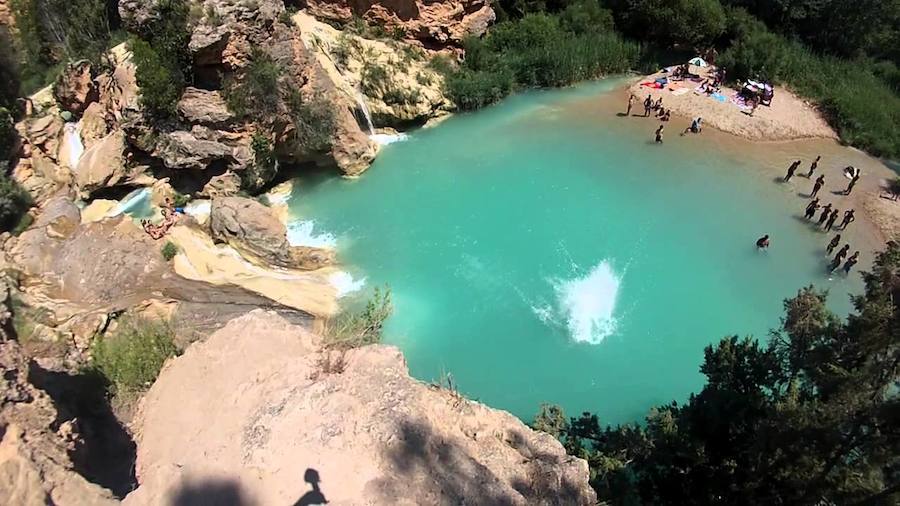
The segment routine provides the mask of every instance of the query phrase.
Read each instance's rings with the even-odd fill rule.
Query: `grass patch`
[[[110,393],[114,396],[134,394],[144,391],[150,387],[167,359],[176,355],[178,350],[174,343],[174,333],[168,323],[137,317],[127,317],[119,321],[118,329],[112,335],[96,339],[92,348],[91,368],[102,375],[106,379]]]
[[[166,261],[171,261],[178,253],[178,248],[172,241],[168,241],[161,247],[161,253],[163,257]]]
[[[384,323],[393,311],[390,288],[385,285],[384,289],[376,287],[371,297],[361,311],[344,313],[334,320],[327,323],[324,335],[326,348],[346,349],[359,347],[380,342]]]

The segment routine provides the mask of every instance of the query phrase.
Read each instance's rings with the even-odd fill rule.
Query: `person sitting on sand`
[[[663,143],[663,135],[664,125],[661,124],[655,133],[655,142],[658,143]]]
[[[702,131],[702,116],[697,118],[693,119],[691,125],[685,129],[682,135],[683,135],[689,132],[693,133],[698,134]]]
[[[819,208],[819,200],[820,199],[816,198],[807,205],[805,213],[805,217],[808,221],[813,218],[816,210]]]
[[[671,115],[671,109],[667,109],[661,120],[666,122],[670,121]]]
[[[821,158],[821,155],[818,155],[811,164],[809,170],[805,176],[807,178],[811,178],[811,176],[815,171]]]
[[[826,255],[830,256],[833,250],[839,245],[841,238],[841,234],[837,234],[830,242],[827,247],[826,250]]]
[[[843,269],[846,275],[850,273],[851,268],[858,262],[859,253],[861,252],[857,251],[848,258],[845,264]]]
[[[826,223],[825,227],[825,231],[828,232],[831,230],[837,218],[839,213],[838,209],[833,209]]]
[[[840,227],[841,230],[845,230],[849,224],[855,220],[855,215],[854,217],[855,211],[851,209],[845,212]]]
[[[766,250],[769,246],[770,244],[769,235],[767,234],[758,239],[756,242],[756,245],[758,249]]]
[[[832,204],[828,203],[830,204],[828,204],[822,208],[822,212],[818,221],[819,226],[822,226],[828,218],[829,217],[831,212]]]
[[[825,181],[825,179],[824,175],[820,175],[817,179],[814,184],[814,187],[810,195],[810,197],[815,198],[817,194],[823,186]]]
[[[648,94],[648,97],[645,99],[644,104],[644,108],[645,112],[644,117],[649,117],[653,103],[652,99],[652,95]]]
[[[794,161],[789,167],[786,175],[783,179],[784,182],[789,182],[789,181],[793,176],[796,170],[799,166],[801,164],[801,160],[797,159],[799,160]]]

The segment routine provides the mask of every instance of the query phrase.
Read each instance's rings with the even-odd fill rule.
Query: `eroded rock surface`
[[[333,505],[503,504],[514,505],[593,505],[596,498],[589,486],[587,462],[567,455],[560,443],[550,436],[533,431],[511,415],[410,379],[403,357],[395,347],[375,345],[340,353],[323,351],[317,338],[270,313],[255,311],[233,321],[168,364],[146,396],[136,426],[138,437],[137,475],[141,485],[123,501],[128,505],[180,504],[176,500],[204,490],[219,490],[244,504],[319,504],[323,498]]]

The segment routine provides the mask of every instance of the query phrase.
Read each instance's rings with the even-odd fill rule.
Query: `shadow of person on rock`
[[[318,473],[315,469],[307,468],[304,474],[304,481],[310,484],[312,490],[305,493],[293,506],[309,506],[327,504],[328,502],[319,487],[320,478]]]

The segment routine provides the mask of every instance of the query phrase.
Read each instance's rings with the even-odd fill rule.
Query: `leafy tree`
[[[729,337],[706,349],[702,370],[708,383],[684,405],[673,404],[650,411],[645,428],[632,425],[603,429],[596,416],[586,413],[561,424],[561,410],[542,407],[537,423],[562,439],[568,451],[587,459],[592,471],[592,483],[600,497],[614,504],[893,504],[900,492],[900,394],[896,389],[900,372],[900,244],[892,242],[877,257],[871,272],[864,274],[865,294],[853,297],[855,311],[843,322],[825,308],[826,294],[809,287],[785,302],[785,318],[766,346],[754,340]]]
[[[7,175],[8,163],[4,161],[0,163],[0,231],[8,231],[13,229],[22,218],[32,204],[32,200],[30,194],[13,179]]]
[[[191,69],[191,59],[188,47],[191,33],[188,27],[188,18],[189,10],[184,0],[160,0],[156,5],[153,17],[141,26],[138,33],[131,40],[129,44],[134,56],[136,68],[136,79],[141,92],[141,101],[151,114],[161,117],[167,117],[174,114],[177,103],[192,74]]]
[[[178,69],[174,68],[147,42],[138,38],[133,38],[129,43],[136,69],[136,79],[140,89],[140,97],[141,103],[150,114],[160,117],[168,117],[175,113],[177,103],[183,90],[184,81],[183,76]]]
[[[718,0],[612,0],[610,4],[617,15],[617,19],[627,34],[639,39],[651,41],[657,45],[684,44],[698,49],[707,47],[724,32],[726,20],[725,12]]]
[[[230,110],[239,116],[252,118],[258,120],[265,120],[277,114],[280,100],[279,78],[282,74],[282,69],[268,54],[261,50],[255,48],[251,54],[251,61],[242,75],[230,77],[225,86],[225,97]]]

